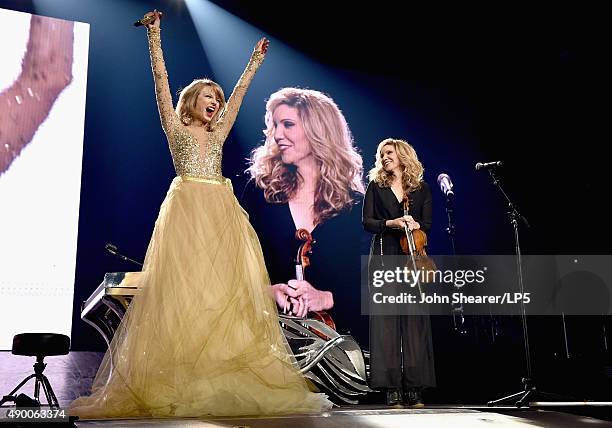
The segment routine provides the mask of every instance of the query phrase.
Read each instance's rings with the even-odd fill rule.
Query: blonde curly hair
[[[315,225],[322,223],[338,214],[345,208],[355,203],[354,192],[364,194],[364,187],[362,179],[363,165],[361,156],[354,145],[352,135],[343,114],[332,99],[319,91],[296,88],[283,88],[271,95],[266,105],[264,143],[252,151],[248,171],[258,187],[263,189],[266,202],[279,204],[288,202],[295,194],[303,179],[299,174],[295,166],[283,163],[274,135],[273,113],[277,107],[283,104],[296,109],[301,121],[315,161],[319,168],[319,178],[316,186],[313,210]]]
[[[392,145],[396,152],[401,165],[403,166],[402,175],[402,181],[403,189],[407,192],[412,192],[420,188],[423,178],[424,168],[419,160],[415,150],[408,142],[400,139],[388,138],[379,143],[377,148],[375,166],[369,171],[368,176],[370,181],[374,181],[382,187],[390,187],[393,174],[384,170],[382,162],[383,148],[388,145]]]

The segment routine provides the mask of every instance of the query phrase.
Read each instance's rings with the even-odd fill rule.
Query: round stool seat
[[[31,356],[44,356],[65,355],[69,353],[70,343],[70,338],[64,334],[46,333],[24,333],[13,336],[12,354],[16,355]]]

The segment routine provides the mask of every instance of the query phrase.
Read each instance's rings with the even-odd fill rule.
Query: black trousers
[[[370,315],[370,386],[374,388],[402,388],[406,390],[413,388],[433,387],[436,385],[431,326],[429,315]]]

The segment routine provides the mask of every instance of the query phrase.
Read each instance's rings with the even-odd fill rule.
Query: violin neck
[[[304,280],[304,269],[302,265],[300,264],[296,264],[295,269],[295,274],[296,280]]]
[[[408,195],[406,192],[402,201],[403,210],[403,214],[404,216],[408,216],[409,214],[409,200]]]

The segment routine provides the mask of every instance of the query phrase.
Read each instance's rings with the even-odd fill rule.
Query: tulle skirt
[[[70,413],[85,418],[118,417],[186,417],[278,414],[319,412],[332,406],[325,395],[310,392],[280,329],[277,310],[270,291],[270,284],[258,238],[233,193],[229,181],[221,182],[176,176],[162,205],[146,255],[139,294],[132,301],[95,378],[91,395],[78,398],[70,405]]]

